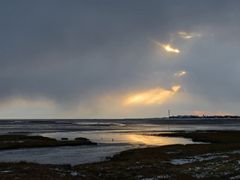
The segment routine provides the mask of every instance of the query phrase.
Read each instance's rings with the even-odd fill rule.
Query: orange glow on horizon
[[[221,111],[217,112],[203,111],[193,111],[191,114],[199,116],[204,116],[202,115],[209,116],[215,115],[220,116],[232,115],[234,115],[228,112],[225,112]]]

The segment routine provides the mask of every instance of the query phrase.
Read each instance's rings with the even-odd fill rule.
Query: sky
[[[73,0],[69,1],[63,0],[1,0],[0,6],[0,118],[117,118],[160,117],[167,116],[167,110],[171,110],[172,115],[188,114],[223,115],[228,114],[239,115],[240,97],[240,85],[239,81],[240,73],[240,1],[236,0],[160,0],[123,0],[119,1],[109,0]]]

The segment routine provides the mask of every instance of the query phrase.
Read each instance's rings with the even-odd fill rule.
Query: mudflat
[[[82,179],[200,179],[240,179],[240,131],[194,131],[192,132],[184,131],[174,133],[158,134],[153,135],[191,138],[195,141],[206,142],[201,144],[177,145],[172,145],[157,147],[152,147],[125,151],[104,162],[72,166],[68,165],[46,165],[23,162],[15,163],[0,163],[0,178],[3,179]]]

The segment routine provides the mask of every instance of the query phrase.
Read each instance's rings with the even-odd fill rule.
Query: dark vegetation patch
[[[94,145],[96,144],[85,138],[76,138],[75,140],[61,141],[51,138],[39,136],[35,136],[19,135],[0,135],[0,150],[12,149],[27,148],[47,147],[66,146],[70,146],[89,145]]]
[[[197,142],[201,142],[220,143],[240,143],[240,131],[217,131],[211,130],[213,131],[180,131],[172,133],[160,134],[154,134],[160,136],[175,137],[179,137],[190,138],[194,141]]]

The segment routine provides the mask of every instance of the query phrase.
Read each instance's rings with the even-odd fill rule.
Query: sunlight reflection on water
[[[159,145],[180,144],[188,144],[193,143],[190,139],[182,138],[153,136],[141,134],[137,134],[132,132],[124,133],[115,132],[109,131],[96,131],[92,132],[65,132],[45,133],[40,134],[43,136],[59,139],[63,138],[63,137],[71,139],[71,140],[77,137],[84,137],[89,139],[92,141],[99,143],[112,143],[110,144],[119,143],[125,143],[135,145],[137,144],[142,145]]]
[[[162,145],[179,144],[186,144],[193,143],[190,139],[180,138],[162,137],[155,136],[143,135],[131,134],[127,134],[126,137],[128,141],[134,144],[135,143],[139,144],[152,145]]]

